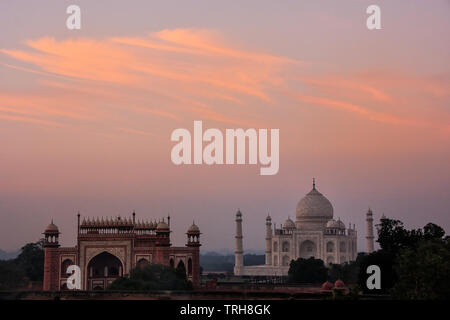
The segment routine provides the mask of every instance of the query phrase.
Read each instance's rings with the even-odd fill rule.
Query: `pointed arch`
[[[183,260],[180,260],[177,265],[176,270],[178,272],[181,274],[186,274],[186,269],[185,264]]]
[[[67,273],[67,268],[72,265],[74,265],[74,263],[71,259],[67,258],[68,259],[63,260],[61,264],[61,277],[64,278],[69,277],[69,275]]]
[[[187,272],[189,276],[191,276],[193,272],[193,265],[192,260],[190,257],[188,260],[188,268]]]
[[[92,258],[89,262],[87,266],[88,270],[88,278],[101,278],[116,277],[120,276],[124,266],[121,260],[116,256],[108,252],[103,251]]]
[[[136,265],[139,269],[142,269],[149,265],[150,263],[146,258],[142,258],[139,260],[138,261]]]
[[[317,253],[317,247],[315,243],[313,241],[309,240],[306,240],[302,242],[299,249],[300,250],[299,254],[300,258],[308,259],[308,258],[312,257],[316,257]]]

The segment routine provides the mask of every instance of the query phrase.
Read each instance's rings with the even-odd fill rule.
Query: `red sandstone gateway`
[[[67,288],[67,268],[71,265],[78,265],[81,270],[81,290],[103,290],[117,278],[129,273],[132,268],[152,263],[175,267],[185,267],[187,278],[192,281],[194,287],[198,287],[200,278],[199,250],[200,245],[200,229],[194,224],[188,228],[187,235],[187,242],[185,247],[172,247],[170,241],[170,216],[166,221],[136,221],[134,212],[131,218],[108,218],[84,219],[80,224],[80,214],[78,214],[77,246],[73,247],[59,247],[59,229],[53,222],[44,230],[45,240],[44,249],[45,253],[44,276],[43,290],[63,290]]]

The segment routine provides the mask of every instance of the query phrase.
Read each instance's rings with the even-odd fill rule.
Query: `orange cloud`
[[[277,108],[296,101],[356,114],[365,119],[398,125],[447,127],[449,117],[437,108],[429,112],[427,100],[431,96],[438,104],[447,99],[449,90],[448,77],[434,81],[397,74],[365,73],[346,75],[322,75],[303,68],[304,64],[298,60],[269,54],[255,50],[242,49],[229,43],[215,31],[194,29],[167,29],[140,37],[114,37],[101,40],[86,38],[70,39],[59,41],[49,37],[26,41],[27,48],[23,50],[0,49],[3,55],[27,65],[0,64],[4,67],[23,72],[33,73],[40,77],[37,83],[42,92],[6,93],[0,94],[0,102],[5,112],[34,116],[55,122],[76,121],[108,122],[117,128],[132,128],[132,122],[148,119],[157,125],[161,119],[180,121],[193,116],[224,123],[240,124],[261,123],[272,116],[259,111]],[[403,91],[412,86],[421,92],[421,96],[412,98]]]
[[[369,119],[381,122],[396,124],[402,124],[423,125],[427,124],[425,122],[421,122],[413,119],[402,118],[391,114],[373,111],[367,108],[347,102],[336,100],[312,96],[300,95],[296,97],[301,101],[308,103],[320,105],[340,110],[344,110],[350,112],[358,114],[361,116],[369,118]]]
[[[45,120],[27,117],[15,115],[0,113],[0,119],[11,121],[19,122],[36,124],[40,125],[56,127],[61,127],[61,124],[56,122]],[[0,109],[0,110],[4,111],[1,109]]]

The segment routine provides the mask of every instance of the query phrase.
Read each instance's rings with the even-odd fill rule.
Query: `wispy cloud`
[[[125,37],[114,37],[103,39],[79,38],[59,41],[49,37],[25,41],[26,50],[0,48],[0,53],[17,63],[0,63],[2,67],[37,75],[38,92],[0,92],[1,111],[10,119],[28,116],[55,123],[90,121],[108,123],[117,129],[132,128],[131,124],[142,119],[153,119],[157,125],[160,120],[179,121],[188,118],[197,118],[235,125],[251,125],[268,119],[263,110],[270,108],[280,108],[285,104],[300,102],[312,107],[325,107],[359,116],[363,119],[403,126],[426,126],[442,128],[448,127],[449,114],[442,110],[433,110],[433,114],[423,111],[428,97],[439,104],[448,100],[449,84],[448,77],[432,80],[396,73],[389,74],[362,72],[358,74],[323,74],[305,67],[306,63],[292,58],[269,54],[258,50],[243,49],[227,41],[216,31],[197,29],[166,29],[143,36]],[[407,88],[420,90],[421,98],[408,96]]]

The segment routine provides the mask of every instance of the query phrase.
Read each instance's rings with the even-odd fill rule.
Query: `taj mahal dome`
[[[243,266],[243,249],[242,214],[240,210],[236,213],[236,242],[234,274],[238,276],[287,276],[290,262],[299,258],[308,258],[312,257],[323,260],[326,265],[333,264],[340,264],[355,260],[357,255],[357,234],[355,225],[346,227],[340,219],[335,220],[332,204],[324,195],[317,190],[314,178],[312,190],[299,201],[296,207],[295,222],[289,218],[282,224],[281,228],[277,228],[268,214],[266,218],[265,255],[265,265]]]

